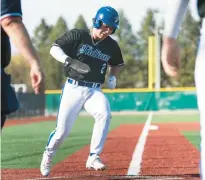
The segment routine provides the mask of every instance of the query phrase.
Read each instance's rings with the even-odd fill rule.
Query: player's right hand
[[[162,54],[161,58],[163,67],[166,74],[172,77],[177,77],[179,72],[180,64],[180,52],[178,44],[176,39],[171,38],[167,37],[164,37],[163,42],[162,50]]]
[[[116,85],[116,77],[114,76],[109,76],[108,79],[108,88],[111,89],[115,89]]]
[[[31,84],[34,90],[35,94],[39,94],[44,92],[45,88],[44,74],[39,65],[37,64],[35,64],[31,66],[30,72]]]

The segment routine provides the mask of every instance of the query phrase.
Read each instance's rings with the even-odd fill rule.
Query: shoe
[[[98,170],[102,170],[106,169],[106,167],[102,162],[99,156],[100,155],[95,154],[91,156],[89,155],[88,159],[86,163],[86,168],[89,169],[94,168],[92,169]]]
[[[50,157],[45,153],[47,152],[44,152],[40,167],[41,174],[44,176],[48,176],[51,170],[52,162],[51,157]]]

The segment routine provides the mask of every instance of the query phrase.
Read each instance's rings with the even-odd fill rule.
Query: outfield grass
[[[185,132],[182,132],[182,134],[196,147],[199,151],[200,149],[200,132],[198,131],[194,132],[196,131],[189,131]]]
[[[44,122],[29,124],[8,127],[3,129],[2,136],[2,168],[38,168],[41,160],[45,145],[46,145],[49,134],[54,130],[56,123],[55,121],[48,121]],[[53,162],[55,164],[60,161],[61,161],[71,154],[78,150],[84,146],[90,143],[90,140],[92,132],[94,121],[92,117],[84,116],[85,117],[80,116],[77,120],[74,126],[70,135],[59,149],[56,156],[54,157]],[[146,115],[142,115],[138,116],[113,116],[111,123],[110,130],[111,130],[117,127],[121,124],[144,123],[147,117]]]
[[[152,121],[152,122],[159,123],[163,123],[178,122],[195,122],[199,121],[199,115],[197,114],[176,114],[172,113],[174,114],[170,114],[154,115]]]

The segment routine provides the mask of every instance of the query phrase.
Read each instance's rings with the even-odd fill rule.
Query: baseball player
[[[40,170],[43,176],[48,176],[50,172],[52,158],[63,141],[69,134],[74,123],[81,109],[83,108],[94,117],[95,121],[90,148],[90,153],[87,160],[86,168],[93,168],[96,170],[102,170],[106,168],[105,164],[101,160],[99,156],[102,151],[106,138],[111,118],[111,114],[110,105],[106,97],[101,90],[101,86],[104,82],[107,69],[109,65],[109,70],[108,87],[113,90],[116,86],[116,76],[120,69],[124,64],[121,52],[117,42],[110,37],[111,34],[114,34],[119,24],[119,17],[117,11],[113,8],[109,6],[105,6],[100,8],[93,19],[93,28],[89,29],[73,29],[63,35],[63,36],[56,40],[51,48],[50,53],[55,59],[63,63],[64,62],[65,74],[68,78],[65,83],[64,87],[62,91],[61,100],[57,120],[57,125],[54,131],[50,135],[43,156],[40,168]],[[89,72],[85,74],[74,71],[67,68],[67,60],[71,61],[72,59],[76,59],[86,64],[90,67]]]
[[[178,35],[179,29],[188,6],[189,0],[169,0],[167,11],[167,15],[165,17],[165,25],[163,42],[162,53],[162,62],[165,72],[170,76],[177,76],[178,71],[180,62],[178,44],[176,39]],[[205,79],[204,81],[205,73],[205,0],[198,0],[197,4],[199,15],[201,18],[201,31],[200,41],[197,54],[195,66],[195,80],[198,105],[200,116],[200,123],[201,127],[200,131],[201,135],[201,180],[205,180]]]

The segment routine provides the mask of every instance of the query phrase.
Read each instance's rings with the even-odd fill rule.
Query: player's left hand
[[[109,76],[108,81],[108,88],[111,89],[115,89],[116,85],[116,77],[114,76]]]
[[[177,40],[172,38],[166,37],[164,37],[162,49],[162,58],[161,56],[162,63],[165,73],[169,76],[174,77],[178,76],[180,65],[180,53],[178,45]]]
[[[67,57],[67,59],[65,61],[64,66],[64,70],[69,72],[70,70],[71,69],[72,69],[78,73],[81,74],[88,74],[86,73],[90,72],[90,67],[86,64],[76,59],[72,59],[71,57]]]

